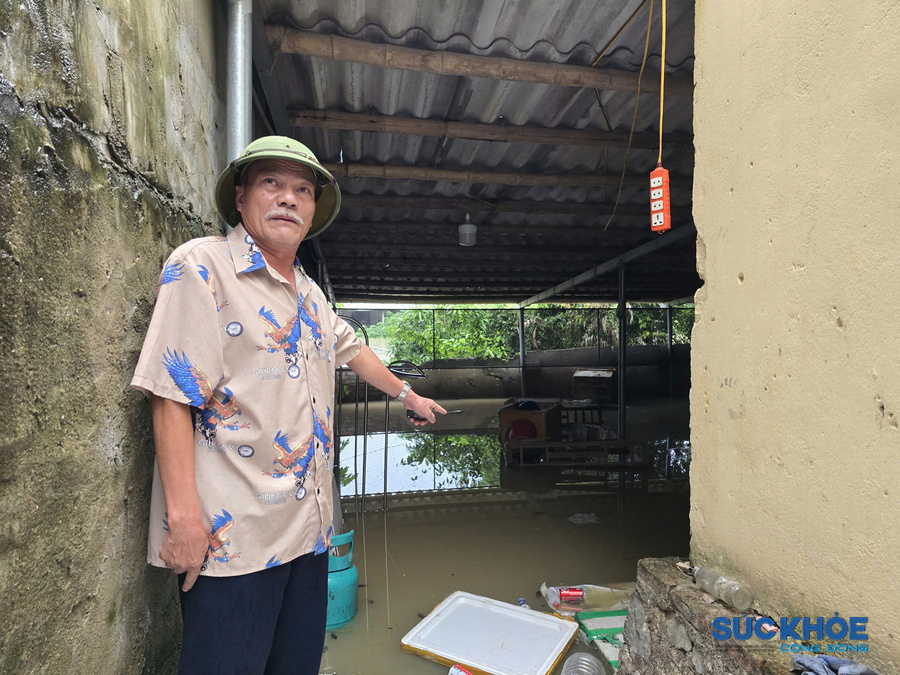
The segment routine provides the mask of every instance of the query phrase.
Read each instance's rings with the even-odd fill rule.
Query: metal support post
[[[672,363],[673,355],[673,310],[672,306],[666,306],[666,313],[667,359],[669,377],[669,397],[671,402],[673,385]]]
[[[336,399],[335,411],[332,430],[333,442],[333,472],[335,480],[340,484],[340,466],[341,436],[343,401],[343,369],[337,368]]]
[[[524,308],[519,306],[518,315],[519,352],[520,382],[520,393],[522,398],[524,398],[526,389],[525,384],[525,356],[526,352],[524,326]]]
[[[671,448],[672,412],[673,382],[673,365],[672,361],[673,331],[673,309],[671,305],[666,305],[667,355],[669,387],[668,412],[667,419],[666,459],[665,474],[665,478],[669,480],[670,474]]]
[[[617,313],[618,321],[618,357],[617,370],[618,390],[617,433],[620,439],[626,439],[625,390],[627,326],[627,313],[625,295],[625,284],[626,274],[625,265],[620,265],[619,270],[619,279]]]
[[[226,163],[236,159],[252,138],[252,0],[228,0],[227,17],[227,97],[226,130]]]

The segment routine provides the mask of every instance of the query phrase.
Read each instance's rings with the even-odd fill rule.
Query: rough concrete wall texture
[[[900,3],[871,0],[852,2],[773,0],[698,0],[696,15],[694,215],[698,231],[698,269],[705,283],[698,293],[692,344],[692,417],[691,518],[693,562],[711,564],[751,585],[760,609],[773,616],[869,616],[867,662],[886,673],[900,672],[900,586],[895,581],[900,553],[900,460],[900,361],[897,357],[897,318],[900,313],[900,272],[896,158],[900,150],[895,124],[900,108]]]
[[[178,626],[176,588],[169,572],[149,569],[145,561],[147,516],[153,453],[148,403],[128,385],[151,311],[161,264],[171,249],[185,239],[214,230],[213,184],[222,160],[221,56],[215,52],[215,31],[222,19],[214,1],[6,0],[0,3],[0,400],[6,430],[0,442],[0,673],[123,673],[171,671]]]

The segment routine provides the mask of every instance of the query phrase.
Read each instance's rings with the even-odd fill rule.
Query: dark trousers
[[[214,674],[318,675],[324,644],[327,604],[328,555],[310,553],[284,564],[249,574],[232,577],[199,577],[189,592],[180,591],[183,626],[182,646],[178,670],[179,675]],[[179,575],[179,590],[184,582],[184,575]]]

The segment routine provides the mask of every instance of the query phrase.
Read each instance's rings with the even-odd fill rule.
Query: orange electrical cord
[[[662,32],[661,53],[660,76],[659,133],[659,149],[658,164],[661,165],[662,153],[663,121],[664,111],[664,89],[666,58],[666,35],[667,31],[666,14],[666,0],[662,0]]]

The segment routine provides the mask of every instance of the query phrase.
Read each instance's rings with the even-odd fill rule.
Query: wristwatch
[[[399,402],[403,402],[411,389],[411,385],[407,381],[403,380],[402,381],[403,386],[401,392],[394,399]]]

